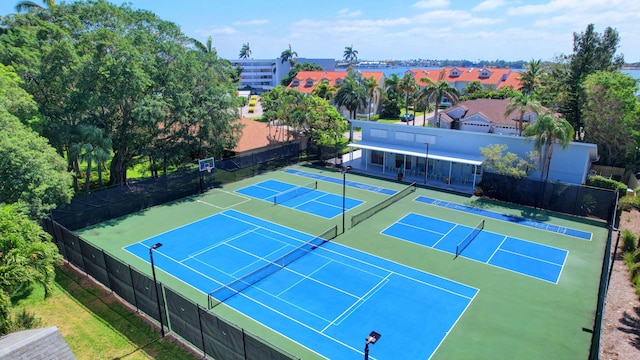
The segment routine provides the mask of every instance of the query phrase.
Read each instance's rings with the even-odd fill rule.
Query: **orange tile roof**
[[[329,84],[336,87],[336,81],[345,79],[347,75],[347,71],[334,71],[318,70],[316,71],[300,71],[290,84],[289,88],[297,89],[303,93],[311,93],[317,84],[321,83],[324,79],[328,80]],[[364,78],[368,78],[373,76],[377,83],[382,87],[381,83],[384,73],[380,71],[360,71]],[[298,85],[294,85],[296,80],[298,81]]]
[[[232,150],[237,153],[241,153],[256,149],[260,149],[273,144],[283,142],[288,140],[283,140],[284,137],[278,132],[283,131],[288,131],[278,127],[273,127],[269,128],[268,124],[245,118],[238,120],[243,125],[242,134],[237,146]],[[291,140],[293,138],[293,134],[287,134]]]
[[[446,81],[453,86],[457,83],[469,83],[473,81],[479,81],[484,87],[493,85],[496,89],[500,87],[505,80],[509,80],[514,73],[519,74],[510,69],[496,68],[474,68],[452,67],[443,67],[445,68],[432,70],[428,69],[409,69],[408,71],[413,74],[415,79],[422,86],[427,85],[419,80],[423,78],[428,78],[435,82],[442,80]],[[520,80],[511,80],[510,84],[516,88],[520,88],[515,85]],[[514,79],[519,79],[516,75]]]
[[[522,73],[520,72],[512,72],[508,74],[507,79],[498,85],[497,89],[507,88],[511,87],[514,90],[518,90],[522,87],[522,83],[520,79],[520,77]]]

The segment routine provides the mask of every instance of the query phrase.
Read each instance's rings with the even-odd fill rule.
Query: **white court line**
[[[500,249],[500,251],[516,255],[545,263],[558,266],[564,266],[559,264],[551,262],[550,261],[535,257],[524,254],[509,250],[504,249]],[[566,255],[565,258],[566,260]]]
[[[467,226],[456,224],[455,224],[453,228],[452,228],[437,241],[433,244],[432,248],[435,248],[439,242],[440,242],[450,234],[451,234],[453,230],[459,226],[465,227]]]
[[[344,316],[345,319],[349,317],[344,315],[351,313],[356,310],[366,302],[368,298],[380,290],[384,284],[388,283],[391,273],[390,273],[380,281],[366,293],[355,302],[332,321],[324,328],[320,331],[322,332],[326,331],[329,327],[336,323],[338,324],[342,322],[342,319],[339,323],[338,320]]]
[[[488,265],[490,262],[498,251],[499,251],[501,247],[504,243],[507,240],[508,236],[504,236],[502,241],[501,242],[489,258],[486,262]]]
[[[221,241],[215,243],[208,247],[199,250],[189,255],[184,259],[181,261],[184,261],[195,257],[201,255],[201,254],[221,245],[223,245],[230,241],[234,240],[252,232],[254,232],[258,229],[255,228],[254,229],[250,229],[234,235]]]

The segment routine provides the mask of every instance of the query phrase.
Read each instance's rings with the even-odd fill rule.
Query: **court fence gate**
[[[45,218],[42,223],[43,228],[51,235],[60,252],[67,261],[112,291],[127,302],[138,311],[141,311],[156,321],[161,323],[172,332],[208,356],[217,360],[290,360],[299,358],[218,316],[183,296],[160,282],[156,283],[158,292],[151,277],[114,257],[103,250],[94,246],[51,218]],[[161,294],[158,300],[157,293]]]

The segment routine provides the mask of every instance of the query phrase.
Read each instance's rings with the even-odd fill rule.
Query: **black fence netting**
[[[171,320],[171,330],[198,348],[203,350],[202,333],[200,323],[198,306],[194,303],[186,299],[177,293],[168,288],[166,288],[165,296],[167,301],[169,316]]]
[[[258,165],[267,163],[274,160],[281,159],[288,159],[295,162],[299,161],[300,151],[300,145],[297,141],[293,143],[271,147],[259,152],[255,152],[247,155],[243,155],[217,161],[215,165],[217,169],[233,172],[242,169]]]
[[[234,360],[265,359],[282,360],[299,359],[281,349],[218,317],[204,308],[162,284],[156,282],[149,276],[94,246],[50,218],[43,220],[42,226],[52,237],[65,259],[82,270],[118,295],[133,307],[159,322],[161,317],[162,324],[172,332],[202,351],[206,355],[217,360]]]
[[[132,285],[134,292],[136,301],[134,305],[138,309],[157,320],[159,319],[158,312],[160,311],[160,316],[162,316],[162,324],[167,324],[167,316],[165,307],[163,305],[165,300],[162,296],[163,287],[161,283],[154,283],[153,279],[133,268],[130,268],[131,273]],[[160,309],[158,307],[158,299],[160,304]]]
[[[211,313],[199,307],[202,332],[203,330],[204,351],[217,360],[244,360],[244,335],[241,329],[215,316]]]
[[[76,197],[70,204],[52,211],[51,218],[68,229],[75,230],[139,211],[150,207],[190,196],[216,186],[221,183],[235,181],[298,162],[300,158],[300,143],[293,143],[277,147],[273,147],[253,154],[220,160],[215,163],[216,168],[212,173],[201,172],[197,169],[187,169],[165,174],[155,178],[129,182],[121,186],[116,186],[97,191],[88,195]]]
[[[86,242],[82,241],[80,242],[84,260],[85,267],[85,271],[96,280],[109,288],[109,276],[106,265],[103,251]]]
[[[554,182],[544,182],[527,178],[519,179],[494,173],[484,172],[481,185],[484,194],[489,197],[513,203],[569,214],[585,217],[594,217],[605,220],[610,221],[616,205],[616,192],[612,190]]]

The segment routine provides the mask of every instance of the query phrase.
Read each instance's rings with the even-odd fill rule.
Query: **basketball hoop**
[[[209,173],[211,173],[212,169],[212,167],[211,166],[207,164],[206,166],[205,164],[205,170]]]

